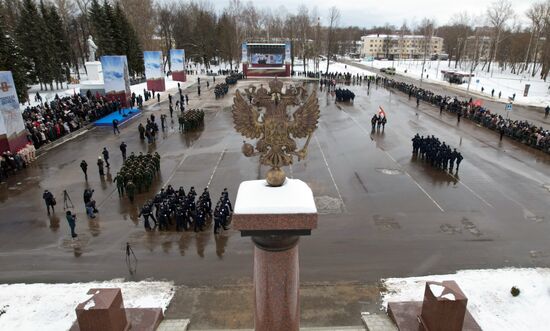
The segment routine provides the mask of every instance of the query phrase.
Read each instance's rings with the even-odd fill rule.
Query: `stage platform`
[[[111,126],[112,128],[112,123],[115,118],[119,121],[119,126],[131,119],[139,115],[142,112],[137,108],[124,108],[122,113],[123,114],[119,114],[118,112],[114,112],[94,122],[94,126]],[[121,115],[126,113],[126,117]]]

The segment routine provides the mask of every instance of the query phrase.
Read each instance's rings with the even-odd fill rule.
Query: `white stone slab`
[[[317,213],[312,191],[307,184],[300,180],[287,178],[284,184],[280,187],[270,187],[265,180],[260,180],[246,181],[241,183],[238,191],[234,210],[235,214],[289,214],[312,213]]]

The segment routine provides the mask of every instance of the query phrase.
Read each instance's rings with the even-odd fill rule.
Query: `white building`
[[[373,34],[361,37],[363,43],[361,52],[361,56],[366,57],[396,59],[421,58],[425,56],[429,58],[434,55],[443,53],[443,38],[434,36],[430,37],[426,37],[422,35],[396,35]]]

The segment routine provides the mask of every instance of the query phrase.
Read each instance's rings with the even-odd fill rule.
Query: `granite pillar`
[[[300,236],[309,235],[317,224],[317,212],[310,188],[303,182],[299,180],[287,179],[284,185],[280,187],[269,187],[265,180],[249,181],[241,183],[237,196],[233,218],[233,227],[241,232],[242,236],[251,236],[255,245],[254,252],[254,291],[255,331],[279,330],[298,331],[300,323],[299,284],[299,257],[298,244]]]

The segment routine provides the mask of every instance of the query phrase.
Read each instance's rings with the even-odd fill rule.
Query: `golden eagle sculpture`
[[[283,93],[283,83],[275,78],[269,82],[269,91],[261,85],[258,89],[254,86],[245,89],[247,101],[237,89],[232,111],[235,129],[245,137],[251,139],[258,139],[255,148],[250,144],[245,142],[242,148],[243,154],[248,157],[260,154],[260,163],[271,167],[266,176],[266,180],[270,186],[282,186],[286,178],[285,174],[281,167],[291,165],[295,155],[299,161],[307,156],[307,147],[314,131],[317,127],[320,114],[317,96],[314,89],[312,94],[308,96],[304,87],[287,86]],[[295,139],[308,137],[303,148],[298,150]],[[287,111],[288,107],[298,108],[291,114]]]

